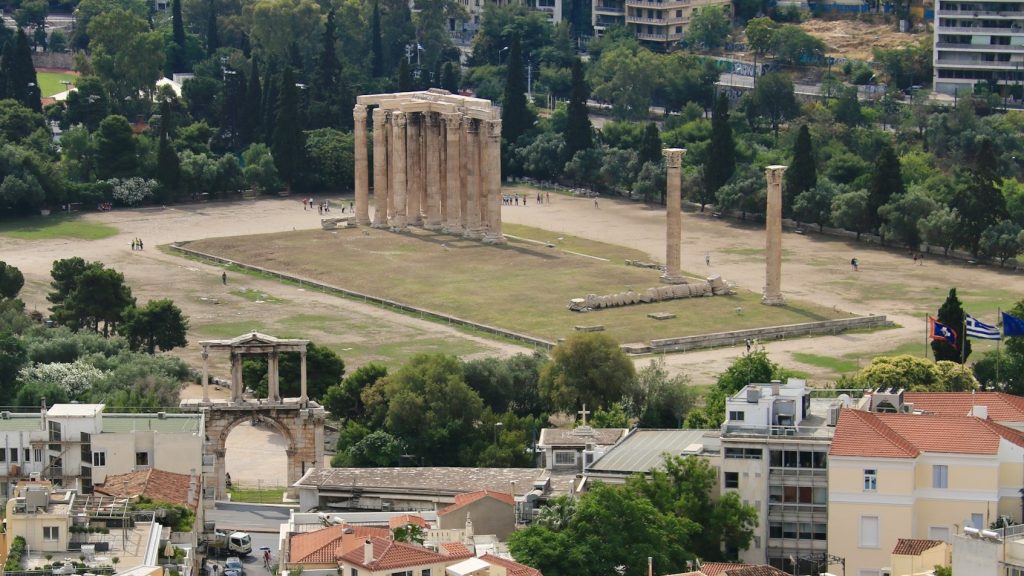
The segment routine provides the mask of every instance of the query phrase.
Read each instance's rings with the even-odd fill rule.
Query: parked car
[[[224,566],[225,576],[227,576],[228,571],[234,571],[240,576],[244,576],[244,568],[241,561],[239,557],[230,557],[225,560]]]

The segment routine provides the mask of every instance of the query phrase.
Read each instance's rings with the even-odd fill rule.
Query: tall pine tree
[[[13,99],[35,112],[41,112],[41,92],[33,62],[31,57],[32,51],[28,38],[23,29],[19,28],[13,41],[5,43],[0,60],[0,80],[2,84],[1,97]]]
[[[181,177],[180,160],[170,141],[170,136],[172,119],[169,101],[165,99],[161,105],[161,115],[157,164],[156,173],[156,179],[160,182],[164,201],[171,201],[176,198],[180,190]]]
[[[518,139],[532,127],[534,120],[533,115],[527,104],[525,70],[523,66],[522,52],[519,34],[514,34],[510,46],[505,89],[502,104],[502,137],[509,145],[513,145]]]
[[[712,114],[711,125],[711,135],[704,172],[704,182],[707,196],[713,198],[720,187],[725,185],[735,172],[736,164],[735,146],[731,126],[729,120],[729,99],[723,91],[719,96]]]
[[[311,128],[351,126],[351,96],[343,81],[342,65],[337,55],[337,27],[335,19],[335,12],[332,8],[328,13],[322,38],[323,44],[312,81]]]
[[[661,162],[663,157],[662,148],[662,143],[659,130],[657,126],[654,122],[649,122],[646,127],[642,136],[638,153],[638,159],[641,165],[648,163],[656,163]]]
[[[1000,180],[999,165],[999,157],[991,138],[981,138],[970,171],[971,177],[968,184],[959,188],[953,198],[952,205],[960,214],[961,220],[958,230],[961,243],[969,248],[972,254],[978,254],[982,233],[1000,219],[1006,216],[1006,201],[997,184]]]
[[[946,360],[962,363],[971,355],[971,343],[964,333],[965,313],[956,292],[956,288],[952,288],[943,304],[938,311],[938,321],[956,332],[956,345],[951,345],[945,340],[932,340],[931,345],[935,361]]]
[[[409,63],[406,58],[402,58],[399,63],[397,74],[397,90],[400,92],[406,92],[414,90],[414,83]]]
[[[245,149],[252,143],[260,140],[263,116],[261,108],[262,98],[262,91],[259,76],[259,67],[255,58],[253,58],[247,84],[245,97],[240,104],[241,108],[239,116],[240,120],[238,128],[238,146]]]
[[[577,57],[573,62],[571,70],[572,83],[570,100],[568,106],[566,127],[564,136],[566,160],[571,160],[578,151],[588,149],[593,146],[593,132],[586,103],[589,97],[589,87],[585,79],[581,60]]]
[[[172,0],[172,30],[174,46],[173,52],[172,71],[176,73],[180,73],[187,72],[188,65],[186,61],[186,50],[185,46],[186,40],[182,14],[181,0]]]
[[[275,60],[271,59],[266,66],[264,74],[263,94],[261,110],[263,121],[262,131],[265,142],[271,146],[275,128],[278,110],[278,104],[280,84]]]
[[[799,194],[811,189],[817,184],[817,175],[813,147],[808,127],[805,123],[800,129],[794,144],[792,161],[784,176],[784,199],[783,206],[785,214],[792,214],[794,200]]]
[[[299,116],[298,89],[296,85],[293,73],[290,67],[285,67],[280,79],[280,94],[271,148],[275,165],[281,178],[286,184],[289,191],[297,179],[304,150],[303,137]]]
[[[459,64],[449,61],[444,64],[442,72],[442,76],[441,87],[456,95],[458,92],[460,80],[460,73]]]
[[[877,229],[881,223],[878,209],[887,203],[894,196],[900,195],[905,192],[899,160],[891,144],[887,142],[881,150],[872,178],[869,190],[868,216],[871,229]]]
[[[215,0],[210,0],[208,4],[207,29],[206,31],[207,49],[207,55],[211,56],[220,48],[219,31],[217,17],[217,12]]]
[[[379,0],[374,0],[371,19],[371,28],[370,32],[371,36],[372,68],[372,77],[378,78],[384,75],[384,54],[382,42],[381,20]]]

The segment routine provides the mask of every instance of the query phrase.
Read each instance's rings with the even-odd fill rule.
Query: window
[[[105,451],[94,451],[92,454],[92,458],[93,466],[98,467],[103,467],[106,465],[105,460]]]
[[[948,543],[950,540],[950,532],[948,527],[933,526],[929,528],[929,539],[936,540],[940,540]]]
[[[358,569],[354,568],[351,568],[350,571],[350,576],[358,576],[359,574]]]
[[[55,541],[59,540],[59,526],[43,526],[43,537],[45,541]]]
[[[136,466],[149,466],[150,462],[149,453],[147,452],[136,452],[135,463]]]
[[[879,548],[879,518],[876,516],[862,516],[860,519],[860,548]]]
[[[877,469],[864,469],[864,491],[877,491]]]
[[[36,462],[43,462],[43,453],[41,448],[36,448],[38,449],[34,449],[34,456],[33,460]]]
[[[576,453],[572,451],[557,451],[554,453],[555,459],[555,465],[572,465],[576,463]]]
[[[24,448],[23,451],[23,462],[31,462],[31,449],[29,448]]]
[[[725,472],[724,477],[724,487],[728,488],[739,489],[739,472]]]
[[[682,10],[676,10],[676,18],[682,18]]]
[[[396,572],[391,573],[390,576],[413,576],[413,572],[409,570],[406,571]]]
[[[725,459],[753,459],[760,460],[763,456],[763,450],[759,448],[725,448],[724,455]]]
[[[0,449],[0,462],[6,462],[6,451],[2,449]]]
[[[431,576],[431,569],[427,568],[428,569],[423,569],[421,572],[421,576]]]
[[[979,513],[971,513],[971,523],[974,528],[981,530],[987,528],[984,524],[984,515]]]
[[[938,488],[943,489],[948,488],[948,465],[933,465],[933,488]]]
[[[745,411],[729,411],[729,415],[728,420],[731,421],[737,421],[741,422],[745,420]]]
[[[16,448],[13,448],[9,449],[9,461],[12,463],[16,463],[18,460],[18,449]]]

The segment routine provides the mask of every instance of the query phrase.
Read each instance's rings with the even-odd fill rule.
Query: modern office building
[[[1024,71],[1024,0],[998,1],[938,0],[935,12],[934,67],[934,87],[936,91],[948,94],[971,94],[976,84],[989,84],[1000,93],[1015,92],[1019,100]]]

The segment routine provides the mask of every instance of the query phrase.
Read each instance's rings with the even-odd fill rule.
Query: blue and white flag
[[[966,315],[966,335],[972,338],[994,340],[1001,340],[1001,335],[999,329],[995,326],[989,325],[978,320],[970,315]]]

